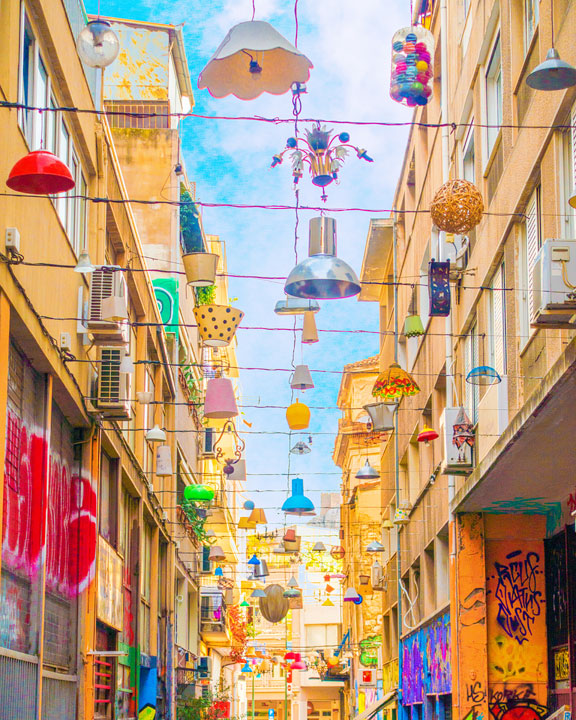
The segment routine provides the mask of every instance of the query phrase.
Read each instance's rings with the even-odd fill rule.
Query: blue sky
[[[315,64],[303,103],[303,117],[357,120],[397,121],[410,120],[412,112],[389,99],[390,40],[395,31],[409,22],[409,0],[360,0],[298,0],[299,47]],[[197,183],[197,199],[208,202],[293,205],[294,199],[289,162],[270,170],[271,155],[282,150],[294,127],[243,121],[216,121],[189,119],[183,122],[183,150],[189,178]],[[294,265],[294,212],[216,208],[203,211],[206,232],[219,235],[226,241],[229,273],[285,277]],[[116,0],[101,0],[101,11],[104,15],[184,25],[183,29],[192,84],[231,26],[252,17],[252,0],[170,1],[133,0],[130,4]],[[350,155],[340,175],[342,184],[329,186],[327,206],[390,208],[403,156],[407,129],[337,126],[350,132],[353,143],[367,149],[376,162],[369,164]],[[265,508],[271,524],[285,519],[277,509],[286,495],[289,439],[286,435],[247,435],[248,490],[257,505]],[[377,335],[321,334],[319,343],[301,348],[298,335],[295,362],[302,360],[312,369],[341,370],[345,364],[377,353]],[[292,319],[280,319],[273,311],[275,302],[283,297],[283,282],[230,279],[230,295],[246,314],[243,323],[248,326],[292,327]],[[312,453],[302,457],[291,456],[291,474],[304,477],[305,492],[318,504],[320,490],[339,490],[340,478],[331,458],[335,434],[314,436]],[[293,338],[291,332],[238,331],[239,366],[290,368]],[[249,103],[231,97],[215,101],[207,91],[195,91],[195,112],[203,114],[290,117],[292,110],[291,97],[264,95]],[[352,300],[325,301],[316,319],[319,329],[377,329],[377,306]],[[289,405],[291,396],[287,372],[240,371],[243,397],[246,404]],[[338,213],[338,254],[359,272],[368,229],[369,213]],[[294,3],[290,0],[256,0],[256,19],[269,21],[293,43],[294,39]],[[305,393],[303,400],[312,406],[335,406],[340,380],[339,374],[313,374],[315,389]],[[252,432],[287,431],[284,410],[246,409],[246,419],[252,423]],[[336,433],[339,411],[312,410],[311,432]],[[300,203],[320,206],[320,194],[305,174],[300,183]],[[316,212],[300,212],[299,259],[307,255],[308,221]],[[96,2],[87,2],[87,11],[96,12]],[[294,435],[291,444],[305,436]]]

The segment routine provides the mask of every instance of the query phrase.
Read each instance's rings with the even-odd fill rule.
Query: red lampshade
[[[284,659],[287,660],[295,660],[296,658],[296,653],[293,652],[293,651],[289,651],[285,653]]]
[[[75,184],[69,169],[57,156],[46,150],[36,150],[17,161],[13,167],[6,182],[7,187],[20,193],[43,195],[55,194],[65,192],[74,188]]]
[[[425,426],[421,432],[419,433],[417,438],[419,442],[427,443],[438,438],[439,436],[438,432],[432,428]]]

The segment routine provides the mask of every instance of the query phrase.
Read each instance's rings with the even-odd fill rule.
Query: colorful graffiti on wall
[[[382,643],[382,639],[381,635],[374,635],[366,638],[360,641],[360,652],[359,663],[365,667],[374,667],[378,665],[378,650]]]
[[[451,692],[450,635],[450,615],[447,613],[404,640],[401,647],[402,659],[402,699],[403,705],[410,705],[416,703],[422,703],[428,694],[446,694]]]

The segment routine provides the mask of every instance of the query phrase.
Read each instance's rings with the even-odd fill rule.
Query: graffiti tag
[[[494,562],[497,576],[497,586],[494,594],[498,603],[498,612],[497,621],[508,636],[514,639],[520,644],[528,640],[532,633],[532,629],[536,619],[541,614],[543,601],[542,592],[537,587],[537,576],[542,572],[539,567],[539,555],[535,552],[528,552],[525,558],[521,559],[521,551],[515,551],[506,556],[508,563]]]
[[[478,681],[469,684],[466,689],[467,695],[467,700],[472,703],[476,704],[484,701],[486,697],[486,692],[482,685],[480,681]]]

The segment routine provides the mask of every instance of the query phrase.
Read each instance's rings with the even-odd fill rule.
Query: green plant
[[[198,210],[188,190],[182,187],[180,195],[180,213],[180,234],[183,253],[200,252],[205,252],[204,241],[203,239]]]
[[[201,511],[205,508],[200,508],[194,501],[183,499],[180,504],[186,516],[190,528],[198,540],[202,544],[208,544],[208,538],[205,526],[207,518],[204,512]]]
[[[215,304],[216,298],[216,286],[207,286],[205,287],[199,287],[195,288],[196,302],[196,306]]]
[[[177,704],[176,720],[217,720],[224,717],[224,708],[230,702],[230,698],[227,689],[225,689],[215,692],[211,690],[202,694],[202,696],[197,698],[178,699]],[[230,718],[230,720],[239,720],[236,718]]]

